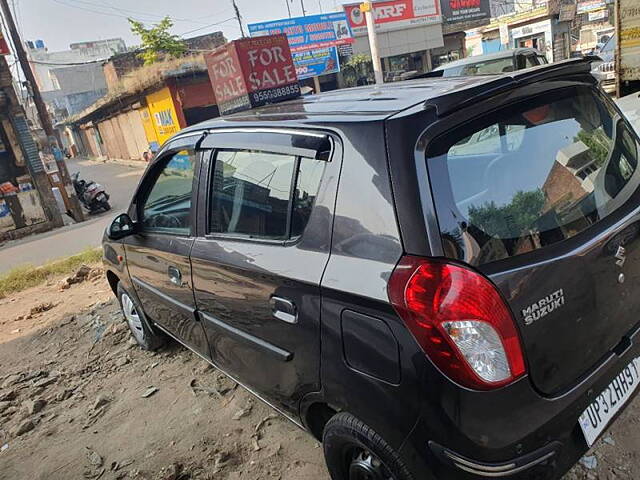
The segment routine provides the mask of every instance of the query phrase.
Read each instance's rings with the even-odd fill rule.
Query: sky
[[[36,0],[8,0],[13,7],[18,28],[24,40],[42,39],[50,51],[67,50],[70,43],[122,37],[129,47],[140,43],[130,31],[127,17],[131,17],[150,25],[168,14],[175,22],[172,32],[186,38],[219,30],[223,31],[227,39],[231,40],[240,37],[240,30],[230,0]],[[255,22],[288,18],[287,1],[293,17],[302,15],[301,0],[235,0],[243,19],[246,34],[246,24]],[[334,11],[343,3],[350,3],[346,0],[303,0],[307,14]]]

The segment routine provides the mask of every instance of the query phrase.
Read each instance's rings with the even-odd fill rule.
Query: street
[[[40,265],[51,260],[75,254],[91,247],[99,246],[103,231],[115,216],[127,208],[146,164],[141,163],[139,168],[112,162],[106,163],[94,162],[83,159],[71,159],[67,161],[69,173],[80,172],[80,178],[95,181],[103,185],[110,196],[111,211],[87,217],[86,221],[76,224],[70,225],[42,234],[32,236],[9,242],[0,247],[0,275],[16,267],[27,264]]]

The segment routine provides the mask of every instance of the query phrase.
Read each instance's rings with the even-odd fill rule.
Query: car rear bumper
[[[471,474],[477,477],[492,478],[508,478],[522,472],[529,473],[535,468],[541,465],[545,469],[547,464],[552,464],[562,445],[558,442],[552,442],[536,451],[530,453],[504,462],[488,463],[467,458],[439,445],[434,442],[430,442],[429,447],[439,460],[453,469]]]
[[[613,354],[571,390],[553,398],[543,397],[532,386],[528,377],[495,392],[474,392],[458,389],[455,394],[446,392],[439,396],[440,412],[434,415],[434,405],[425,405],[422,418],[403,446],[405,458],[413,460],[416,471],[429,471],[437,478],[462,480],[488,478],[529,479],[559,479],[589,449],[577,419],[593,401],[632,360],[640,355],[640,335],[635,334],[624,352]],[[618,412],[609,425],[628,407],[640,390],[638,389]]]

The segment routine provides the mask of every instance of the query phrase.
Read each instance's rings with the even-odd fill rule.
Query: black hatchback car
[[[166,335],[177,340],[323,442],[328,469],[334,480],[478,479],[488,477],[555,479],[568,470],[630,401],[640,383],[640,198],[639,139],[610,99],[599,90],[586,60],[570,60],[497,76],[421,80],[337,91],[269,106],[190,127],[165,144],[145,173],[127,213],[117,218],[105,234],[104,251],[108,279],[136,339],[146,349],[158,348]]]

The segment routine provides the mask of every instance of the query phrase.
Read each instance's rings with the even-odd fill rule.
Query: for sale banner
[[[385,1],[373,2],[372,7],[376,31],[381,32],[401,29],[409,27],[441,22],[439,0],[389,0]],[[360,8],[360,4],[347,4],[344,8],[352,30],[354,34],[367,34],[367,29],[365,15]]]
[[[292,58],[287,36],[283,34],[279,34],[266,37],[250,38],[241,39],[234,42],[240,64],[242,68],[247,89],[252,106],[257,106],[300,96],[300,90]]]
[[[229,43],[215,50],[205,58],[217,105],[221,114],[226,114],[296,97],[300,95],[300,89],[286,34],[279,34],[254,38],[244,38]]]
[[[220,47],[210,54],[205,57],[210,80],[212,84],[213,91],[220,114],[228,114],[237,111],[251,108],[251,104],[249,98],[241,66],[233,43],[229,43]]]
[[[297,75],[299,80],[333,73],[338,73],[340,70],[339,55],[338,57],[337,47],[326,48],[294,53],[292,55]]]

